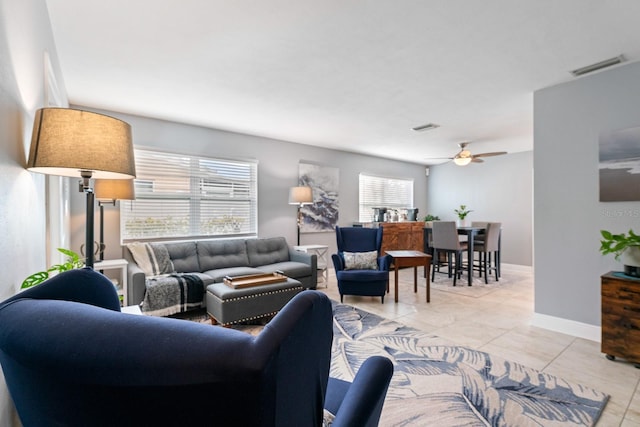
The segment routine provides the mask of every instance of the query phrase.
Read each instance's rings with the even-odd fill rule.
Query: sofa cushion
[[[174,272],[174,267],[170,259],[170,256],[166,247],[164,244],[156,243],[149,243],[135,242],[126,245],[132,255],[136,263],[144,272],[148,276],[154,276],[168,274]]]
[[[216,269],[245,266],[249,265],[246,247],[244,241],[240,239],[222,240],[215,241],[211,240],[205,241],[198,241],[197,244],[198,257],[201,269],[203,272]]]
[[[312,274],[311,267],[307,264],[291,261],[286,261],[272,264],[264,265],[256,268],[261,271],[259,272],[272,273],[279,271],[285,275],[292,278],[300,278],[309,276]]]
[[[289,261],[289,249],[285,237],[273,237],[275,238],[251,239],[247,239],[246,242],[247,252],[249,260],[249,265],[253,267],[257,267],[276,263]]]
[[[230,268],[225,268],[210,270],[205,271],[204,274],[211,278],[211,283],[223,282],[224,277],[228,276],[232,277],[249,275],[256,274],[261,274],[265,272],[255,268],[249,267],[228,267]]]
[[[195,242],[177,242],[175,243],[169,243],[165,244],[169,253],[171,260],[172,261],[176,272],[183,273],[188,273],[199,272],[201,271],[198,260]]]

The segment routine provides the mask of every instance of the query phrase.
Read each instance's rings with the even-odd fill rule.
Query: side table
[[[318,261],[317,267],[321,272],[322,281],[325,285],[325,287],[328,287],[328,246],[324,245],[300,245],[298,246],[293,246],[293,249],[299,251],[309,253],[316,254]]]
[[[114,259],[112,260],[108,260],[98,261],[94,263],[94,269],[99,271],[102,270],[120,270],[120,277],[121,290],[123,297],[122,303],[124,307],[128,305],[128,294],[127,271],[128,261],[125,259]]]
[[[432,256],[421,251],[407,250],[401,250],[397,251],[385,251],[386,254],[391,256],[394,267],[395,285],[395,302],[398,303],[398,269],[404,267],[414,267],[414,292],[417,292],[417,266],[424,266],[424,275],[426,279],[426,302],[430,303],[430,276],[429,272]]]

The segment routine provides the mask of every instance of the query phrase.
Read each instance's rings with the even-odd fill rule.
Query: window
[[[257,162],[218,159],[143,150],[135,150],[137,176],[135,180],[136,200],[121,202],[121,234],[123,243],[141,240],[173,240],[198,237],[257,237]]]
[[[402,209],[413,207],[413,180],[409,179],[404,179],[381,177],[363,174],[359,174],[359,222],[370,222],[373,218],[373,208]]]

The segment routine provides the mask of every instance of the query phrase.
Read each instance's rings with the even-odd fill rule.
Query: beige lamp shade
[[[135,198],[134,179],[97,179],[94,183],[94,193],[97,200],[134,200]]]
[[[303,206],[301,205],[313,204],[313,195],[312,188],[307,186],[300,186],[296,187],[291,187],[289,191],[289,204]]]
[[[118,119],[100,114],[81,110],[65,108],[44,108],[38,110],[35,117],[29,157],[27,168],[32,171],[53,175],[80,177],[82,171],[90,171],[93,178],[102,179],[128,179],[135,178],[135,164],[130,125]]]

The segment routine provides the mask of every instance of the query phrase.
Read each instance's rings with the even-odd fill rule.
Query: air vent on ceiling
[[[579,76],[599,70],[615,65],[619,64],[625,61],[624,55],[619,55],[619,56],[602,61],[583,67],[570,71],[571,74],[575,76]]]
[[[441,127],[438,125],[433,123],[429,123],[427,124],[415,127],[412,128],[413,131],[418,131],[418,132],[436,129],[436,128]]]

